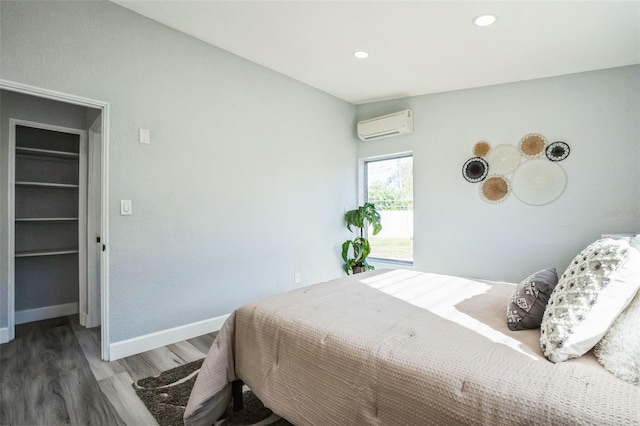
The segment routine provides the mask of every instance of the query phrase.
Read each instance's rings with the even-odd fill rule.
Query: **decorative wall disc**
[[[492,173],[499,175],[506,175],[512,173],[517,169],[520,162],[520,156],[517,150],[514,146],[507,144],[501,144],[491,149],[486,158]]]
[[[547,143],[547,139],[542,135],[537,133],[533,133],[524,136],[520,141],[519,146],[519,150],[522,156],[529,158],[534,158],[540,156],[545,150]]]
[[[508,180],[502,176],[492,175],[483,182],[480,187],[480,195],[483,200],[490,203],[498,203],[504,200],[508,195],[511,189]]]
[[[556,141],[549,145],[546,149],[546,155],[549,160],[554,161],[561,161],[567,158],[570,152],[570,149],[568,144],[564,142],[560,141]]]
[[[488,142],[484,141],[480,141],[475,144],[473,151],[474,156],[479,157],[485,157],[489,152],[491,148],[490,144]]]
[[[479,157],[475,157],[466,161],[462,169],[462,173],[464,178],[468,181],[474,183],[484,180],[487,175],[489,167],[486,161]]]
[[[566,187],[567,181],[567,177],[563,168],[557,163],[548,161],[545,159],[534,159],[523,163],[514,174],[512,181],[513,192],[518,199],[524,203],[532,205],[542,205],[550,203],[559,197],[563,192]]]

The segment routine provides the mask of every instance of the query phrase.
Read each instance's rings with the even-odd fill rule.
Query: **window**
[[[382,229],[376,236],[368,235],[371,246],[371,258],[405,262],[413,262],[413,158],[410,154],[396,157],[372,160],[366,160],[364,164],[365,195],[366,201],[374,204],[381,216]]]

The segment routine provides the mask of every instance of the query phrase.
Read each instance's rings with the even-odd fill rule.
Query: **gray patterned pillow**
[[[514,331],[539,328],[541,324],[543,315],[549,298],[558,282],[558,277],[555,268],[550,268],[535,273],[519,283],[512,293],[507,309],[507,324],[510,330]]]
[[[630,247],[629,243],[623,240],[603,239],[593,243],[575,257],[563,275],[551,296],[544,314],[541,326],[541,347],[545,356],[553,362],[561,362],[570,358],[580,357],[591,349],[602,337],[616,318],[628,305],[640,286],[640,252]]]

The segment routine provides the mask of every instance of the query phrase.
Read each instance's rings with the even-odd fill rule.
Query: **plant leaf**
[[[347,262],[349,246],[353,244],[354,243],[350,240],[346,240],[342,245],[342,257],[343,261]]]

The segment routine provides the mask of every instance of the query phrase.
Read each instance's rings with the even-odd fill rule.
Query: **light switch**
[[[139,130],[139,142],[142,144],[150,144],[150,130],[141,128]]]
[[[121,200],[121,215],[132,215],[132,201],[130,200]]]

